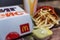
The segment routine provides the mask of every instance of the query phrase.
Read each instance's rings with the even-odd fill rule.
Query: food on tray
[[[37,27],[46,27],[46,26],[50,28],[54,26],[55,24],[59,24],[58,17],[54,10],[55,9],[49,6],[43,6],[39,8],[39,9],[33,17],[33,20]]]
[[[39,28],[35,30],[33,30],[33,35],[38,38],[42,39],[49,36],[53,34],[54,33],[50,30],[48,29],[50,28]]]
[[[41,6],[38,10],[33,16],[32,18],[35,25],[34,29],[32,33],[34,34],[32,35],[40,39],[44,39],[51,36],[53,33],[53,31],[49,29],[51,28],[55,25],[58,25],[59,23],[59,18],[56,13],[55,14],[54,8],[53,8],[49,6]]]

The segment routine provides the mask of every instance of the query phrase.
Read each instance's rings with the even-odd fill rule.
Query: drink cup
[[[38,0],[23,0],[24,2],[24,7],[26,11],[27,12],[32,16],[36,11]]]

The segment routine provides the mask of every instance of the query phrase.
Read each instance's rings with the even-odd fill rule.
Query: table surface
[[[43,5],[55,7],[60,8],[60,1],[49,1],[45,2],[39,2],[38,5],[43,6]]]

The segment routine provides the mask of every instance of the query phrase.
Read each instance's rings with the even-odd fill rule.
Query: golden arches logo
[[[29,32],[30,30],[28,22],[27,24],[20,25],[21,33]]]

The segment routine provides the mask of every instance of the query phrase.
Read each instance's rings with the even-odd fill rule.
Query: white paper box
[[[24,10],[21,9],[19,6],[9,6],[9,7],[2,7],[0,8],[1,11],[0,11],[0,40],[10,40],[11,38],[13,39],[13,38],[16,38],[20,36],[22,36],[31,33],[33,29],[33,26],[30,15],[25,12],[24,12]],[[12,12],[10,8],[15,8]],[[5,10],[5,8],[9,10]],[[10,13],[13,13],[13,14],[10,14]],[[1,10],[2,8],[3,10]],[[17,12],[17,13],[14,12]],[[2,11],[4,11],[2,12]],[[8,12],[7,12],[8,11]],[[18,13],[18,14],[17,14]]]

